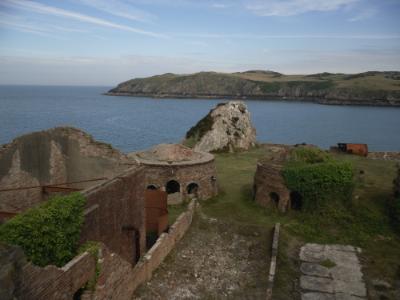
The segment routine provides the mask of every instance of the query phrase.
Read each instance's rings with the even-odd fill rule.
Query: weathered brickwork
[[[188,186],[193,183],[198,185],[197,195],[199,199],[207,199],[217,194],[216,176],[216,172],[214,160],[205,163],[190,165],[170,165],[172,166],[164,165],[145,165],[146,171],[144,180],[147,186],[152,185],[165,190],[166,183],[173,179],[180,184],[180,192],[183,198],[189,198],[188,190]]]
[[[1,262],[0,269],[0,298],[5,300],[12,299],[35,299],[42,300],[54,299],[67,300],[72,299],[75,293],[90,280],[95,277],[95,272],[96,262],[93,256],[86,252],[76,257],[64,266],[60,268],[50,265],[43,268],[34,265],[28,262],[20,248],[13,246],[0,245],[0,258]]]
[[[44,131],[31,133],[17,138],[9,144],[1,146],[0,151],[0,190],[24,187],[37,187],[28,189],[0,192],[0,212],[11,213],[19,213],[46,199],[47,196],[39,186],[81,181],[98,178],[111,178],[126,169],[129,160],[125,155],[106,144],[95,141],[91,136],[78,129],[66,127],[60,127]],[[73,183],[65,187],[81,189],[87,188],[97,182]]]
[[[137,258],[145,252],[145,240],[146,236],[145,225],[144,195],[145,187],[143,180],[144,174],[144,167],[133,167],[133,168],[107,182],[91,188],[82,193],[87,199],[85,216],[85,220],[81,235],[81,242],[90,241],[98,241],[102,242],[113,252],[118,254],[127,261],[134,264]]]
[[[270,161],[272,162],[258,162],[257,167],[256,173],[254,179],[254,187],[253,185],[254,198],[256,202],[263,206],[276,205],[279,210],[283,212],[290,208],[290,192],[286,186],[285,181],[282,175],[283,164],[279,162]]]
[[[180,215],[176,221],[170,228],[168,232],[161,235],[157,241],[144,257],[133,267],[125,260],[118,255],[111,252],[106,248],[102,250],[100,267],[101,271],[96,288],[94,292],[86,292],[82,299],[93,300],[112,299],[119,300],[132,299],[133,294],[139,285],[151,279],[153,273],[175,246],[178,241],[182,238],[191,225],[196,205],[195,200],[188,205],[188,210]]]

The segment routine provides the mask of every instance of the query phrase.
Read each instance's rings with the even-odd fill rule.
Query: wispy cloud
[[[136,8],[129,4],[118,0],[111,1],[107,0],[81,0],[80,2],[86,5],[93,7],[98,10],[100,10],[113,15],[127,19],[136,21],[145,22],[153,22],[157,17],[154,15],[143,10]]]
[[[368,8],[361,11],[361,12],[349,19],[349,21],[353,22],[360,21],[371,18],[372,17],[378,12],[377,9],[372,8]]]
[[[163,34],[143,30],[129,26],[116,23],[103,19],[79,13],[72,11],[50,6],[36,2],[32,1],[20,0],[4,0],[3,4],[22,9],[28,10],[37,13],[55,16],[71,19],[104,27],[112,28],[125,31],[132,32],[137,34],[149,36],[159,38],[167,38],[167,36]]]
[[[0,19],[0,27],[6,27],[23,32],[30,33],[43,36],[48,36],[55,37],[50,34],[49,35],[49,31],[43,28],[39,27],[29,24],[23,24],[16,22],[2,19],[1,21]]]
[[[313,11],[333,11],[352,4],[360,0],[317,0],[319,1],[311,0],[255,0],[246,5],[246,8],[256,14],[262,16],[291,16]]]
[[[211,5],[213,8],[222,9],[229,7],[229,5],[221,3],[214,3]]]

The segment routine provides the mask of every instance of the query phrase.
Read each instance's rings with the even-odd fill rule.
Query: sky
[[[188,73],[204,71],[235,72],[249,70],[271,70],[288,74],[308,74],[322,72],[356,73],[371,70],[400,70],[400,0],[114,0],[70,0],[56,1],[0,0],[0,84],[67,85],[98,85],[111,86],[128,79],[166,73]]]

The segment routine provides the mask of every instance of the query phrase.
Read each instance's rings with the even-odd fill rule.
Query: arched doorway
[[[190,194],[194,194],[196,195],[198,191],[199,187],[197,183],[190,183],[187,187],[187,192],[190,196]]]
[[[169,194],[177,193],[180,192],[180,186],[179,182],[178,182],[174,180],[171,180],[167,182],[166,187],[166,192]]]
[[[146,189],[149,190],[158,190],[158,187],[155,185],[151,184],[149,185],[148,185]]]
[[[270,198],[273,203],[277,206],[279,205],[280,195],[275,192],[271,192],[269,195]]]
[[[290,200],[291,208],[295,210],[301,210],[302,208],[303,203],[302,202],[302,197],[300,193],[296,191],[294,191],[290,193]]]

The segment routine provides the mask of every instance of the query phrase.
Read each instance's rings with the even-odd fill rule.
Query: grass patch
[[[392,228],[387,212],[387,203],[392,198],[393,190],[393,182],[396,172],[395,163],[391,161],[375,160],[349,155],[333,155],[336,160],[352,163],[354,172],[354,188],[352,196],[348,203],[330,201],[324,208],[309,212],[290,211],[284,214],[276,210],[263,208],[253,201],[252,188],[257,161],[265,156],[267,152],[263,145],[246,152],[216,154],[216,165],[220,192],[218,196],[203,202],[203,212],[212,217],[240,224],[250,224],[271,229],[276,222],[282,223],[282,231],[278,261],[278,270],[274,292],[275,299],[297,299],[298,295],[294,286],[299,270],[297,263],[298,251],[301,244],[307,242],[320,243],[349,244],[363,248],[362,257],[366,278],[382,278],[392,283],[400,277],[400,263],[398,259],[398,249],[400,249],[400,241],[399,237]]]
[[[319,264],[324,267],[329,268],[329,269],[335,267],[336,265],[337,264],[332,261],[328,259],[326,259],[321,262]]]
[[[187,208],[188,202],[184,201],[183,203],[176,205],[169,205],[168,208],[168,219],[170,227],[173,223],[174,223],[181,213],[185,212]]]

